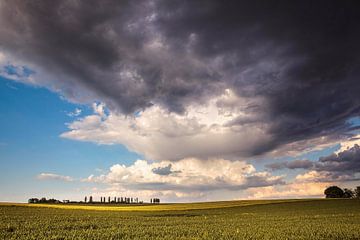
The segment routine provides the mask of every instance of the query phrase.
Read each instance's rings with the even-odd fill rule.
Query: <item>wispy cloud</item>
[[[71,117],[75,117],[79,116],[82,112],[82,110],[78,108],[77,108],[72,112],[67,113],[67,116]]]
[[[39,180],[56,180],[60,181],[71,182],[75,180],[72,177],[68,176],[60,175],[52,173],[41,173],[36,176],[36,178]]]
[[[282,162],[278,162],[266,165],[266,167],[272,170],[291,169],[308,169],[314,166],[314,164],[312,161],[308,160],[304,159],[306,160],[297,160]]]

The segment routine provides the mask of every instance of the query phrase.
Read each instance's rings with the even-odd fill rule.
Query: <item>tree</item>
[[[84,201],[86,204],[87,200],[87,196],[85,196]]]
[[[355,192],[355,198],[360,199],[360,186],[357,186],[354,192]]]
[[[345,188],[344,191],[344,196],[342,197],[347,198],[354,198],[355,192],[350,189]]]
[[[336,186],[331,186],[326,189],[325,189],[324,193],[326,196],[326,198],[343,198],[344,196],[344,191],[340,188]]]
[[[35,198],[30,198],[28,201],[28,203],[38,203],[39,201],[39,199]]]

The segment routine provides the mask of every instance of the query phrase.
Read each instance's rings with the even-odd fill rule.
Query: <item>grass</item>
[[[117,207],[117,206],[49,205],[0,204],[0,239],[138,239],[360,239],[360,200],[277,200],[255,201],[239,201],[204,203],[154,205]]]

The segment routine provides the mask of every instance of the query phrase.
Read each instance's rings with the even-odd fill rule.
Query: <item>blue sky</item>
[[[76,178],[82,178],[101,170],[105,170],[115,163],[130,164],[141,156],[128,151],[122,145],[101,145],[94,143],[75,141],[58,137],[67,130],[66,124],[75,118],[67,115],[77,108],[81,109],[83,114],[87,114],[91,111],[88,106],[70,103],[54,93],[44,88],[31,86],[16,82],[0,77],[0,126],[0,158],[1,164],[0,185],[0,201],[24,201],[33,195],[50,195],[54,188],[61,192],[66,191],[72,191],[78,186],[67,183],[45,182],[35,179],[40,172],[49,172],[72,176]]]

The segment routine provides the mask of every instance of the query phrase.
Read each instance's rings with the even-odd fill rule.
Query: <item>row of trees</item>
[[[60,203],[62,202],[56,199],[47,199],[44,197],[39,199],[37,198],[30,198],[28,201],[28,203]]]
[[[141,201],[139,202],[138,198],[122,197],[114,197],[112,200],[110,196],[106,199],[106,197],[101,197],[100,199],[100,203],[128,203],[126,204],[135,203],[142,203]],[[94,203],[93,198],[91,195],[89,198],[89,200],[88,201],[87,196],[85,196],[84,202],[87,203]]]
[[[144,202],[139,200],[136,196],[136,198],[124,197],[113,197],[115,198],[107,197],[101,197],[99,202],[94,201],[92,196],[87,197],[85,195],[84,202],[80,201],[81,202],[66,200],[61,201],[56,199],[46,199],[45,197],[38,199],[40,198],[32,198],[28,199],[28,203],[113,203],[132,204],[141,204]],[[152,203],[160,203],[160,199],[156,198],[154,198],[149,201]]]
[[[327,188],[326,188],[324,192],[326,198],[356,198],[360,199],[360,186],[357,186],[354,190],[346,188],[342,189],[340,187],[336,186],[331,186]]]
[[[150,198],[150,203],[155,204],[159,204],[160,203],[160,199],[158,198],[152,198],[151,200]]]

